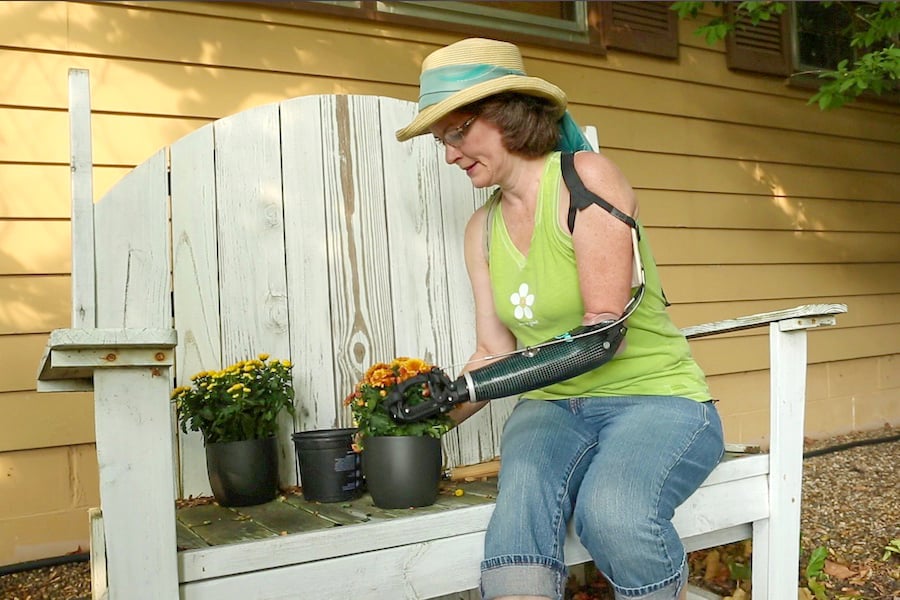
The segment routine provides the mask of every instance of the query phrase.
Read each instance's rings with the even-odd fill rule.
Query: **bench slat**
[[[171,326],[170,267],[170,245],[168,241],[168,209],[166,200],[168,193],[167,153],[164,148],[126,175],[107,195],[108,201],[95,205],[95,250],[97,310],[97,328],[163,328]]]

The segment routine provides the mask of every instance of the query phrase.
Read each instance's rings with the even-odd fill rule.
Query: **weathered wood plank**
[[[322,150],[323,124],[332,114],[325,115],[320,97],[309,96],[285,101],[281,106],[282,161],[291,167],[283,170],[285,229],[285,249],[287,266],[288,310],[292,359],[296,362],[293,372],[296,395],[295,402],[296,414],[294,429],[300,431],[349,426],[349,421],[339,408],[339,400],[344,397],[330,374],[334,372],[335,340],[331,333],[331,304],[327,265],[330,260],[326,238],[326,215],[328,198],[323,198],[325,156]]]
[[[248,597],[281,598],[296,597],[300,584],[303,590],[313,591],[316,598],[383,598],[415,600],[448,594],[456,590],[476,587],[478,583],[480,555],[483,551],[484,535],[480,532],[436,539],[417,544],[383,547],[362,556],[351,555],[314,563],[304,563],[289,565],[270,572],[249,572],[233,577],[202,580],[181,585],[181,598],[186,600],[217,599],[224,597]]]
[[[206,504],[182,509],[178,511],[178,520],[209,545],[227,544],[268,538],[278,536],[277,532],[264,526],[259,522],[242,515],[237,511],[214,504]]]
[[[176,358],[176,386],[189,385],[192,374],[223,367],[219,308],[220,304],[217,227],[209,225],[216,223],[216,188],[213,126],[207,125],[180,140],[170,148],[172,234],[173,254],[174,319],[181,338]],[[182,433],[179,428],[177,440],[177,455],[180,461],[179,478],[180,497],[209,495],[211,491],[207,474],[202,434],[195,432]]]
[[[167,153],[164,148],[128,174],[94,207],[96,235],[94,241],[96,259],[97,297],[97,328],[163,328],[171,326],[171,306],[169,273],[171,246],[169,242]]]
[[[448,309],[451,316],[450,331],[451,356],[438,358],[439,364],[453,376],[465,366],[475,348],[474,304],[464,258],[464,239],[465,227],[474,211],[483,205],[493,189],[475,189],[466,174],[457,167],[442,164],[437,174],[439,178],[438,185],[441,196],[441,216],[446,246],[444,267],[448,283]],[[497,399],[444,437],[444,446],[447,452],[447,461],[450,466],[479,463],[490,459],[499,454],[499,432],[511,409],[511,400]],[[439,154],[441,164],[446,161],[442,150]],[[425,135],[425,142],[431,144]]]
[[[214,125],[218,247],[222,360],[223,366],[264,353],[280,359],[291,358],[288,317],[279,111],[277,105],[266,105],[217,121]],[[296,485],[296,473],[291,435],[294,426],[285,414],[279,430],[279,480],[282,485]]]
[[[94,218],[93,193],[90,85],[89,72],[83,69],[69,69],[69,106],[71,161],[71,195],[72,199],[71,218],[72,237],[87,240],[94,239]],[[71,326],[75,328],[96,326],[96,301],[95,258],[92,244],[73,244],[71,248],[72,256],[72,315]]]
[[[459,229],[460,223],[447,223],[442,212],[442,202],[453,201],[448,197],[442,198],[438,174],[438,150],[426,135],[406,144],[397,144],[394,132],[412,119],[415,113],[413,104],[389,102],[385,99],[380,104],[382,128],[382,150],[388,171],[384,176],[389,249],[394,267],[388,274],[391,284],[394,318],[395,355],[420,357],[430,362],[447,359],[452,351],[449,340],[451,315],[448,309],[449,283],[448,255],[454,257],[461,241],[452,238]]]
[[[277,499],[267,503],[255,506],[235,507],[235,511],[250,518],[255,522],[281,535],[321,529],[327,529],[336,525],[331,522],[314,516],[289,504],[286,500]]]
[[[362,497],[351,501],[338,503],[329,503],[309,502],[299,497],[291,496],[286,498],[286,502],[301,511],[309,514],[319,519],[325,519],[330,522],[339,525],[350,525],[368,522],[374,520],[393,518],[393,515],[389,515],[373,506],[370,498]]]
[[[374,102],[351,102],[343,95],[323,100],[330,118],[323,125],[323,153],[327,158],[325,165],[324,195],[329,262],[328,270],[331,301],[332,336],[336,344],[334,371],[336,389],[341,398],[352,391],[354,385],[373,362],[392,359],[394,346],[392,312],[388,274],[392,268],[388,247],[386,217],[384,211],[383,164],[379,132],[364,128],[365,123],[372,123],[379,116]]]
[[[691,339],[763,326],[771,323],[788,319],[808,319],[818,320],[819,325],[831,325],[835,323],[833,315],[846,313],[847,307],[843,304],[818,304],[803,306],[785,310],[774,311],[690,327],[683,328],[682,331],[687,338]]]
[[[236,543],[278,537],[276,533],[260,524],[251,520],[235,518],[215,520],[193,527],[192,531],[211,545],[227,543]]]
[[[178,571],[175,556],[171,549],[176,547],[174,496],[174,467],[168,450],[172,443],[170,412],[166,398],[171,387],[170,367],[148,368],[97,368],[94,373],[96,438],[109,590],[115,595],[117,590],[129,590],[129,598],[152,600],[177,594]],[[135,498],[139,498],[138,510],[135,514]]]
[[[194,532],[186,525],[179,520],[176,520],[176,540],[178,551],[202,548],[209,546],[209,544]]]
[[[90,545],[91,591],[91,600],[100,600],[107,595],[107,574],[105,536],[103,525],[102,512],[99,508],[91,508],[88,512],[91,532]]]

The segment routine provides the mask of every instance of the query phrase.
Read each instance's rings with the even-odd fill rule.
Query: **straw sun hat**
[[[511,43],[471,37],[432,52],[423,62],[420,81],[419,112],[410,124],[396,132],[397,140],[402,141],[427,133],[432,125],[453,111],[481,99],[504,92],[516,92],[548,99],[557,106],[560,118],[565,113],[567,102],[566,94],[558,87],[542,79],[527,76],[519,49]]]

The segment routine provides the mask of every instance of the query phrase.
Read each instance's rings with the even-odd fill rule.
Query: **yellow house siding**
[[[0,206],[0,404],[0,564],[67,553],[87,545],[87,506],[97,505],[93,445],[93,410],[90,394],[36,394],[34,378],[48,331],[70,323],[69,155],[66,72],[72,67],[90,70],[93,116],[94,191],[97,199],[134,166],[160,148],[211,121],[257,105],[315,93],[377,94],[415,100],[421,58],[460,35],[249,5],[189,2],[5,2],[0,3]],[[809,92],[788,87],[783,80],[728,71],[722,46],[709,47],[693,33],[694,23],[681,22],[679,60],[666,60],[613,50],[603,57],[522,45],[529,73],[556,82],[569,93],[572,113],[580,123],[597,125],[602,149],[619,164],[635,187],[677,324],[686,325],[817,301],[849,304],[837,327],[811,333],[807,433],[814,436],[900,422],[900,108],[867,101],[824,114],[806,104]],[[730,441],[765,442],[768,400],[767,337],[754,331],[698,341],[693,347],[717,394]],[[55,498],[31,501],[44,490]]]

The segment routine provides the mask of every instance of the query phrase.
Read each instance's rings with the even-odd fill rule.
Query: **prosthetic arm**
[[[394,388],[385,400],[394,420],[405,422],[413,422],[447,412],[459,403],[494,399],[516,395],[570,379],[601,366],[612,358],[625,336],[626,328],[621,319],[616,321],[605,321],[595,325],[581,326],[536,346],[523,349],[484,367],[467,372],[453,381],[437,366],[429,372],[409,379]],[[404,392],[411,387],[426,385],[429,391],[428,400],[412,406],[407,403]]]

